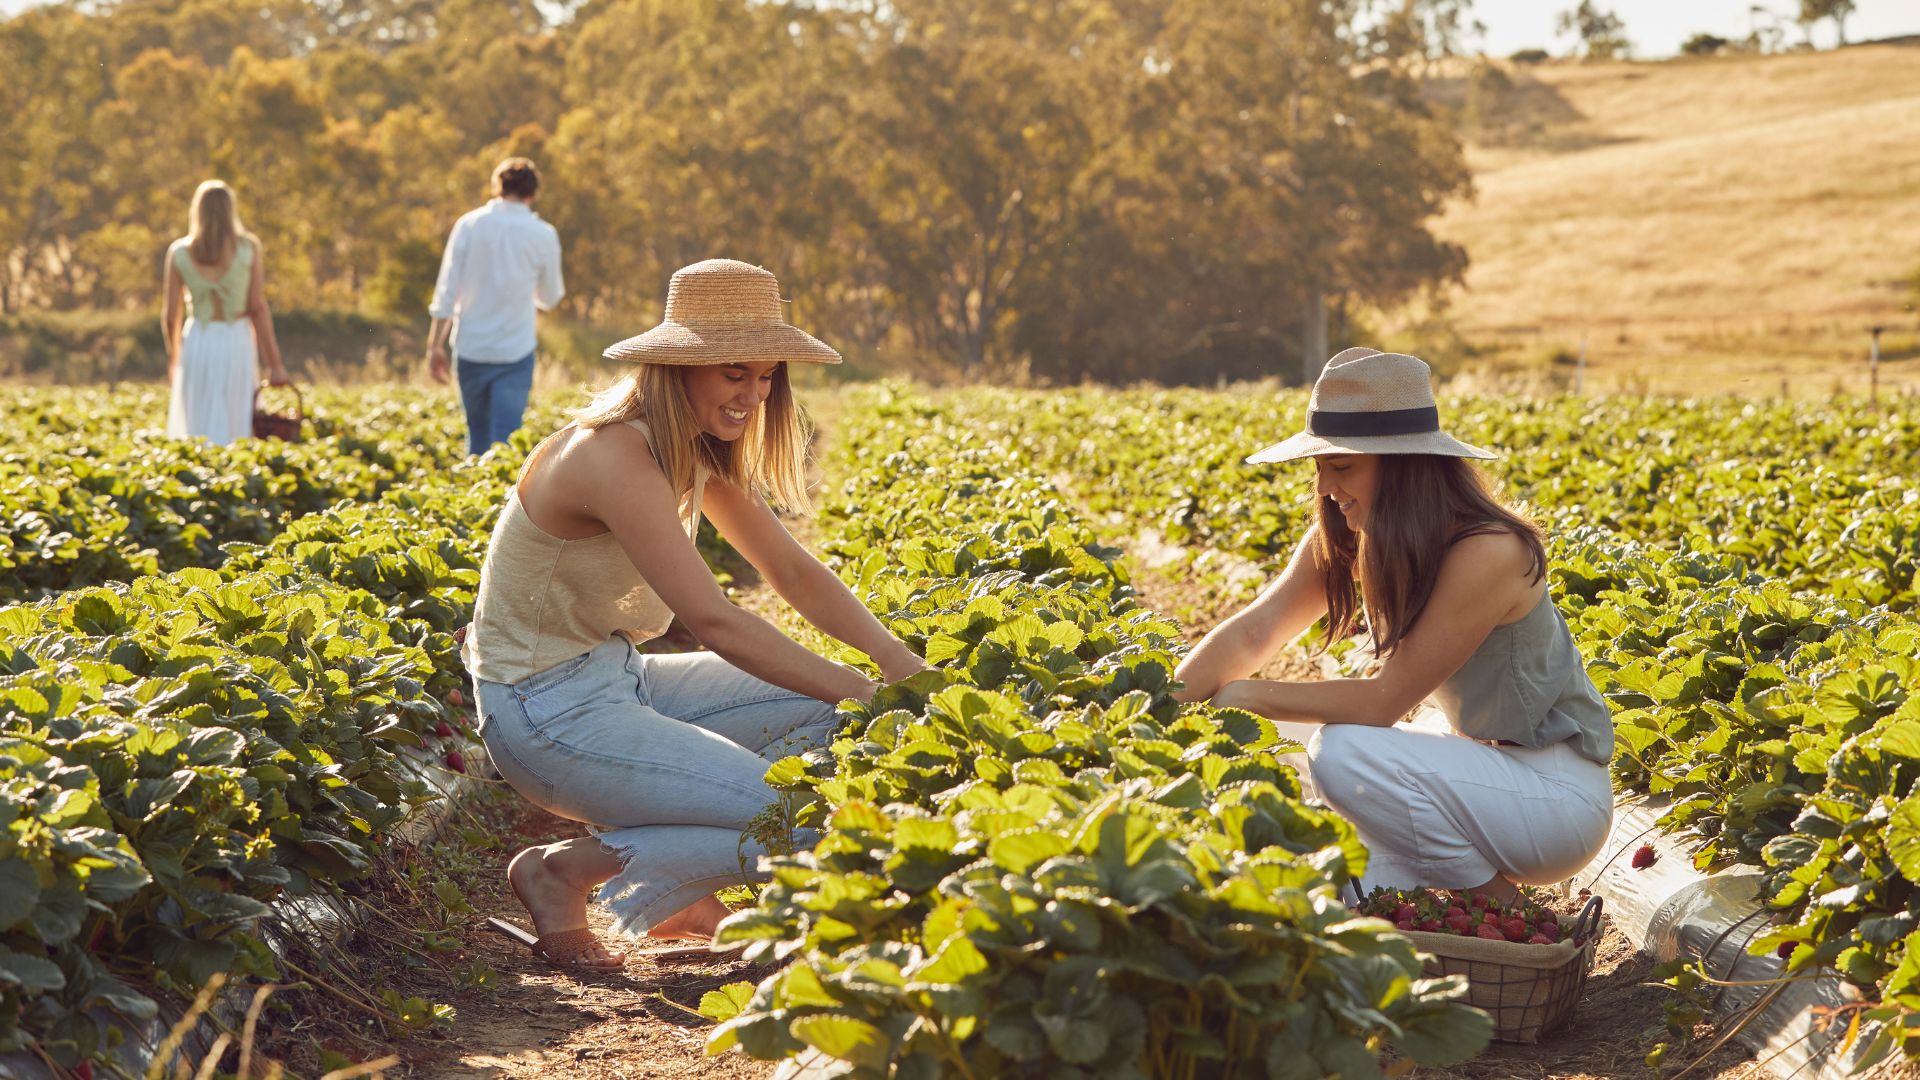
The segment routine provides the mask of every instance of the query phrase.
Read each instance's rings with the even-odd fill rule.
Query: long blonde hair
[[[812,509],[804,473],[809,429],[793,394],[786,362],[775,366],[770,396],[755,410],[742,437],[729,442],[700,430],[684,387],[685,365],[643,363],[594,396],[587,405],[571,414],[578,426],[590,429],[638,419],[647,424],[654,455],[676,492],[684,496],[693,489],[697,464],[746,493],[757,494],[791,512],[806,514]]]
[[[189,218],[188,248],[191,259],[200,266],[217,266],[228,261],[236,252],[239,239],[252,237],[244,230],[239,219],[236,200],[230,186],[216,179],[202,182],[195,191],[190,205]]]

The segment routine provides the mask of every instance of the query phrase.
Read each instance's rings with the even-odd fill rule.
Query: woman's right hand
[[[931,668],[927,662],[918,656],[906,651],[904,658],[882,665],[882,678],[889,684],[903,681]]]

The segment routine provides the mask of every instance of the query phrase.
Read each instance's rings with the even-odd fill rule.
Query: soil
[[[773,1066],[733,1053],[710,1059],[703,1051],[709,1022],[696,1014],[701,996],[730,982],[756,980],[755,968],[736,960],[662,963],[630,957],[623,973],[580,977],[555,971],[513,941],[486,928],[485,917],[492,914],[526,927],[526,914],[505,884],[503,852],[500,872],[471,882],[467,898],[477,911],[459,931],[462,962],[483,961],[498,973],[493,988],[455,993],[448,1001],[458,1009],[458,1019],[448,1030],[382,1048],[405,1058],[408,1076],[468,1080],[528,1077],[543,1080],[637,1080],[641,1078],[764,1078]],[[515,840],[520,845],[551,842],[579,834],[579,827],[518,801]],[[605,934],[609,917],[597,908],[589,913],[593,927]]]

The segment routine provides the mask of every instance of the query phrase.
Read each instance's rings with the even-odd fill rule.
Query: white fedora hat
[[[1425,454],[1486,459],[1497,458],[1496,454],[1454,439],[1440,430],[1438,410],[1432,392],[1428,364],[1414,357],[1364,348],[1348,348],[1330,359],[1312,389],[1305,431],[1259,451],[1245,459],[1250,464],[1274,463],[1327,454]]]
[[[786,321],[775,275],[759,267],[731,259],[710,259],[681,268],[672,275],[662,323],[652,329],[612,345],[603,352],[605,358],[629,362],[686,365],[705,365],[768,361],[819,363],[840,363],[839,353]]]

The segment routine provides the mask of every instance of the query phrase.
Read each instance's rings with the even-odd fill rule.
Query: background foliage
[[[547,177],[539,207],[566,243],[570,316],[601,323],[651,318],[673,268],[718,253],[758,262],[780,273],[799,321],[854,354],[883,347],[964,367],[1023,363],[1052,378],[1192,377],[1261,372],[1350,302],[1390,302],[1459,276],[1465,256],[1426,227],[1442,200],[1470,187],[1458,141],[1417,94],[1416,72],[1430,49],[1429,1],[1057,0],[749,3],[745,0],[606,0],[536,7],[528,0],[95,0],[33,9],[0,25],[0,114],[11,118],[0,211],[0,311],[154,306],[160,260],[198,180],[216,174],[237,186],[244,218],[263,240],[274,302],[419,317],[452,218],[481,200],[491,164],[511,152],[535,156]]]

